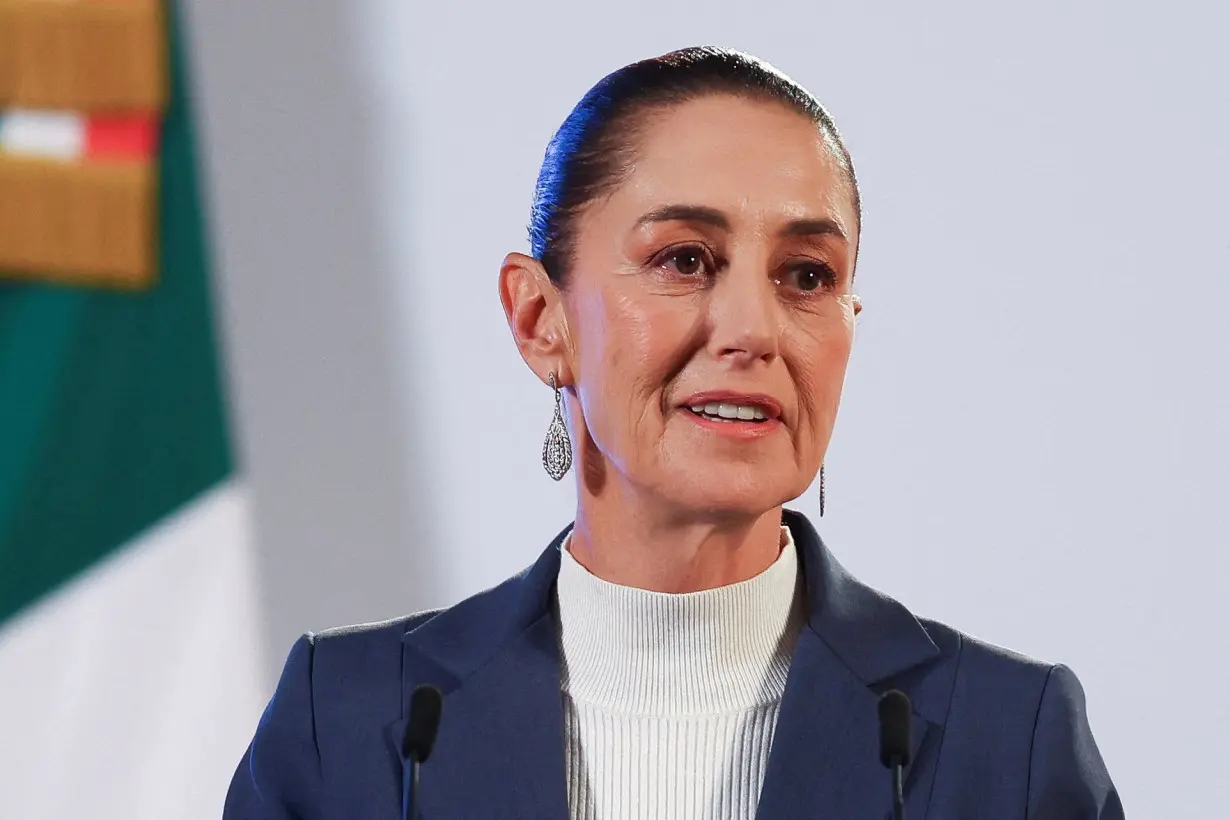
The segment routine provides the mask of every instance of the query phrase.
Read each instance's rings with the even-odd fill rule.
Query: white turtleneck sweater
[[[680,594],[659,593],[610,583],[588,573],[563,545],[557,591],[570,815],[573,820],[750,820],[754,817],[793,649],[806,613],[795,548],[788,530],[783,527],[783,549],[774,564],[753,579],[716,589]]]

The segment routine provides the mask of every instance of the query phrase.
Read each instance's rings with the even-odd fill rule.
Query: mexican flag
[[[14,820],[216,818],[231,774],[267,698],[247,497],[231,440],[186,79],[171,10],[151,0],[0,0],[0,817]]]

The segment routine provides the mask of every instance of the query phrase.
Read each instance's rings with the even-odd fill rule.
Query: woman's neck
[[[590,496],[582,495],[569,545],[570,554],[590,573],[611,583],[668,593],[695,592],[741,582],[761,574],[779,557],[782,546],[780,506],[757,516],[713,516],[652,509],[649,504],[605,504]]]

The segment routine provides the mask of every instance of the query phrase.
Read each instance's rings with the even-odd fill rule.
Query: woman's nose
[[[739,364],[750,364],[758,360],[771,361],[778,355],[780,324],[778,315],[779,307],[775,290],[768,276],[762,273],[732,269],[728,269],[711,291],[711,330],[710,347],[717,359]]]

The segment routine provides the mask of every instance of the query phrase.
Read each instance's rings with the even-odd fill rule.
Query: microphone
[[[417,806],[420,764],[428,759],[435,743],[442,709],[442,695],[436,687],[429,685],[420,685],[413,690],[410,701],[409,716],[406,726],[401,749],[403,761],[403,783],[402,806],[404,820],[418,820]]]
[[[903,781],[905,768],[910,762],[910,736],[912,708],[909,698],[903,692],[894,689],[887,692],[881,697],[878,706],[880,737],[880,761],[892,771],[893,813],[894,820],[903,820],[904,814]]]

